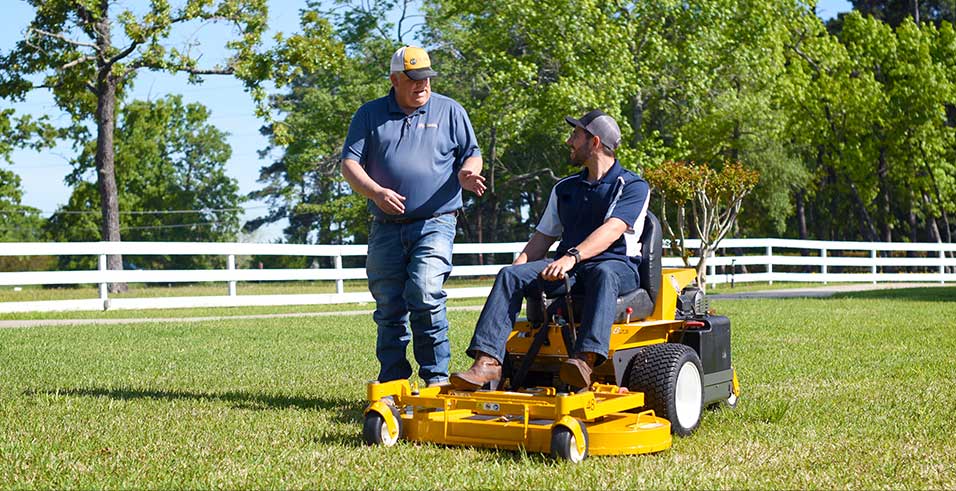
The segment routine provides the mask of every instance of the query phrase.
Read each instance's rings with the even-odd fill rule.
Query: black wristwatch
[[[581,259],[580,252],[577,248],[572,247],[567,250],[565,254],[573,256],[575,260],[575,264],[576,264],[580,263]]]

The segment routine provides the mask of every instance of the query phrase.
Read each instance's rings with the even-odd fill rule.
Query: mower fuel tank
[[[725,399],[728,395],[728,390],[732,390],[733,371],[731,367],[731,341],[730,320],[724,316],[710,316],[701,319],[704,325],[699,328],[688,329],[682,333],[681,343],[694,349],[698,354],[702,365],[704,377],[704,403],[708,403]]]

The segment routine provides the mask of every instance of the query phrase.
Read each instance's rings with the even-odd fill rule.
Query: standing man
[[[462,207],[462,188],[481,196],[486,188],[481,174],[482,161],[473,128],[465,110],[454,100],[431,92],[430,81],[436,74],[425,49],[407,46],[397,50],[390,60],[390,77],[392,87],[387,96],[366,103],[353,115],[342,153],[342,172],[352,189],[366,197],[373,220],[368,242],[367,269],[369,288],[376,302],[375,321],[378,327],[376,353],[381,365],[377,380],[381,382],[410,378],[413,370],[406,357],[406,346],[411,339],[420,377],[428,386],[447,385],[450,352],[443,285],[452,268],[452,247],[456,231],[458,209]]]
[[[581,284],[585,299],[582,307],[583,313],[575,346],[569,348],[569,358],[558,370],[562,382],[577,388],[590,387],[592,369],[607,357],[617,297],[639,288],[640,239],[648,206],[649,186],[645,180],[622,167],[614,155],[622,136],[615,120],[598,109],[578,119],[564,118],[575,128],[566,143],[571,149],[571,160],[585,169],[558,182],[552,190],[548,204],[536,231],[512,265],[501,270],[480,315],[467,354],[476,360],[468,371],[451,375],[451,383],[456,389],[475,390],[487,384],[496,385],[500,378],[506,343],[525,296],[541,287],[549,291],[562,286],[566,274]],[[554,259],[545,259],[548,249],[561,236]],[[538,281],[539,277],[545,281],[542,286]]]

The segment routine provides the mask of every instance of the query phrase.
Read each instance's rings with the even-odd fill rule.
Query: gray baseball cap
[[[581,128],[593,135],[598,136],[602,144],[609,149],[613,151],[619,146],[621,139],[621,132],[619,127],[614,119],[602,111],[596,109],[589,112],[579,119],[575,119],[568,116],[564,118],[570,125]]]

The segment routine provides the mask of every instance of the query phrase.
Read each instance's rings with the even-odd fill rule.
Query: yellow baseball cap
[[[390,73],[401,72],[405,73],[408,77],[414,80],[422,80],[428,78],[435,77],[439,74],[432,69],[430,59],[428,54],[423,48],[412,46],[405,46],[397,50],[392,56],[390,64]]]

